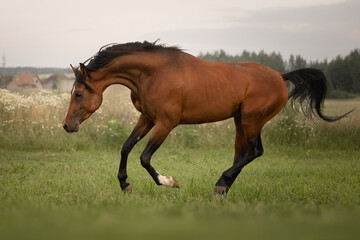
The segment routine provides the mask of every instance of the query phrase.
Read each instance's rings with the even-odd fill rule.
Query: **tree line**
[[[269,54],[262,50],[258,53],[244,50],[242,54],[232,55],[227,53],[223,50],[218,50],[211,53],[200,53],[198,57],[207,61],[220,62],[242,62],[251,61],[258,62],[280,72],[286,72],[302,68],[312,67],[322,70],[326,76],[328,81],[328,98],[345,98],[354,97],[360,94],[360,49],[355,49],[346,56],[345,57],[339,56],[329,61],[326,59],[322,61],[308,61],[299,55],[290,55],[289,59],[285,61],[280,53],[273,52]]]

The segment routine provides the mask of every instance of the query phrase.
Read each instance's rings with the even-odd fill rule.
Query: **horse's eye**
[[[82,95],[82,93],[80,92],[75,92],[75,96],[77,97],[81,97]]]

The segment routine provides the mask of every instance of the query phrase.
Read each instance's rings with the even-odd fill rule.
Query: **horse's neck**
[[[103,69],[104,73],[105,88],[113,84],[120,84],[125,86],[135,93],[139,92],[137,88],[145,78],[148,78],[168,60],[165,55],[161,54],[143,53],[137,53],[126,56],[120,57],[113,62],[107,69]]]
[[[131,55],[122,57],[112,63],[109,67],[99,70],[97,79],[101,82],[101,88],[104,90],[111,85],[116,84],[120,84],[125,86],[133,92],[137,94],[138,92],[138,86],[140,85],[143,78],[146,78],[153,74],[156,69],[157,62],[150,58],[139,54],[139,56]]]

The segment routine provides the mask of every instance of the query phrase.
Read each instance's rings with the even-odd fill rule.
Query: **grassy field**
[[[212,124],[193,126],[182,126],[171,134],[164,144],[154,155],[153,165],[161,174],[174,176],[180,184],[180,190],[156,186],[149,175],[140,165],[139,157],[146,143],[146,138],[138,144],[130,155],[128,165],[129,182],[133,184],[133,193],[129,195],[122,194],[116,177],[120,156],[119,149],[134,125],[138,115],[131,106],[127,91],[113,88],[108,91],[101,109],[81,126],[79,133],[68,135],[61,128],[61,121],[66,111],[68,94],[53,92],[16,92],[0,91],[0,239],[103,239],[107,238],[154,239],[223,239],[227,237],[243,239],[358,239],[360,235],[360,160],[359,148],[360,130],[360,111],[356,110],[349,118],[333,124],[306,120],[289,109],[283,111],[266,126],[263,133],[265,154],[244,168],[227,196],[217,198],[213,194],[213,187],[220,174],[232,164],[234,128],[231,120]],[[360,99],[342,101],[327,101],[326,106],[328,114],[339,114],[360,105]],[[120,103],[115,107],[110,104],[115,101]]]

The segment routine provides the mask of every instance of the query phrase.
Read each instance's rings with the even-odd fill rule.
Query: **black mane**
[[[153,43],[145,41],[143,42],[133,42],[121,44],[109,44],[104,46],[91,58],[84,63],[90,60],[89,64],[85,67],[90,71],[94,71],[105,67],[112,62],[115,58],[133,53],[133,52],[144,51],[157,51],[161,50],[174,51],[182,51],[178,47],[172,46],[173,47],[168,47],[162,44],[157,44],[157,41],[153,42]]]

